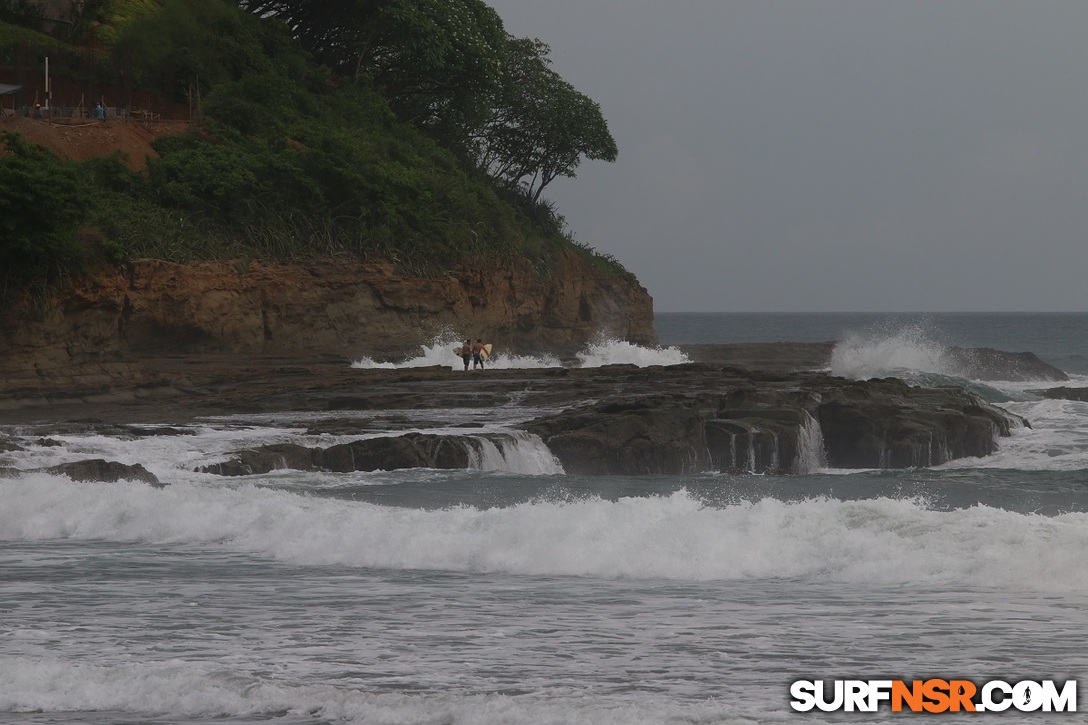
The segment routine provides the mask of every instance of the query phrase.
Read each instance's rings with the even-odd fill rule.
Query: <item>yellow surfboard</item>
[[[485,344],[483,351],[481,353],[481,360],[487,360],[491,355],[492,348],[492,344],[488,343],[489,344]],[[458,357],[462,357],[462,346],[459,345],[453,348],[453,353]]]

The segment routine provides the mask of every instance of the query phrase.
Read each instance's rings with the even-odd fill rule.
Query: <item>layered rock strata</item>
[[[470,338],[484,337],[504,351],[563,353],[577,351],[598,333],[644,345],[656,345],[651,298],[630,273],[602,273],[580,255],[568,251],[552,267],[540,268],[527,258],[495,259],[451,269],[443,275],[425,278],[403,275],[387,264],[367,264],[349,256],[294,265],[230,262],[172,263],[155,260],[135,261],[68,284],[35,309],[9,310],[0,327],[0,374],[12,385],[58,387],[39,378],[83,374],[89,386],[110,377],[136,382],[128,360],[149,355],[226,353],[252,355],[326,355],[396,361],[419,351],[420,345],[443,333]]]

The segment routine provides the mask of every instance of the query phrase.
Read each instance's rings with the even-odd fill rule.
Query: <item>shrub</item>
[[[88,200],[81,184],[80,172],[76,166],[59,160],[45,148],[25,143],[18,135],[5,132],[0,135],[0,147],[5,152],[0,155],[0,282],[6,292],[14,286],[28,287],[47,282],[81,267],[86,256],[75,238],[76,229],[88,211]]]

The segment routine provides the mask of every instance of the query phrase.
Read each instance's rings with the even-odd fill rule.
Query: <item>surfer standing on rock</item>
[[[479,337],[476,342],[472,345],[473,365],[473,371],[477,368],[484,369],[484,362],[487,358],[487,353],[486,346]],[[466,370],[467,368],[467,361],[466,363]]]
[[[473,346],[470,339],[466,339],[461,348],[461,355],[464,365],[464,370],[468,372],[470,360],[473,355]]]

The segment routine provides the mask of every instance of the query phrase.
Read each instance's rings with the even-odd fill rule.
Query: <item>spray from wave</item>
[[[632,364],[642,367],[657,365],[674,365],[689,362],[688,356],[677,348],[648,348],[625,341],[601,336],[588,344],[576,357],[578,367],[598,367],[615,364]],[[467,337],[451,330],[445,330],[421,347],[421,354],[398,362],[380,362],[368,357],[363,357],[351,363],[353,368],[368,369],[386,369],[446,366],[456,369],[462,368],[461,358],[453,352]],[[517,355],[503,351],[499,345],[485,365],[490,369],[526,369],[563,367],[563,362],[553,354],[531,355]]]
[[[833,348],[828,369],[834,375],[859,380],[888,377],[897,377],[912,385],[924,387],[956,386],[973,393],[988,402],[999,405],[1011,402],[1034,399],[1031,389],[1042,382],[1059,379],[1050,375],[1057,370],[1040,361],[1023,360],[1020,354],[989,350],[955,347],[939,340],[940,330],[924,322],[920,323],[875,328],[862,332],[847,331]]]
[[[660,348],[647,348],[625,341],[601,337],[590,343],[577,356],[581,367],[599,367],[612,364],[632,364],[642,367],[657,365],[675,365],[690,362],[688,356],[676,347]]]
[[[446,329],[437,334],[429,343],[424,343],[421,347],[421,354],[397,362],[377,361],[369,357],[363,357],[353,362],[351,367],[362,369],[384,369],[413,368],[437,366],[446,366],[451,367],[461,364],[461,359],[454,354],[454,348],[459,348],[466,337],[450,329]]]
[[[841,341],[834,346],[830,362],[831,373],[853,379],[867,379],[907,373],[931,373],[954,376],[959,372],[947,354],[947,346],[933,339],[927,329],[921,325],[916,324],[894,329],[876,329],[863,332],[847,332]]]

